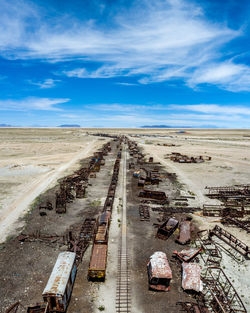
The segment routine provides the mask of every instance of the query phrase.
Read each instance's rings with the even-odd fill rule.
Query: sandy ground
[[[23,225],[19,218],[25,214],[36,197],[47,189],[52,187],[59,179],[69,172],[74,170],[78,165],[80,160],[89,156],[106,142],[100,138],[86,135],[84,131],[80,129],[69,130],[65,129],[44,129],[40,130],[30,129],[0,129],[0,149],[1,153],[0,162],[0,242],[3,242],[14,230]]]

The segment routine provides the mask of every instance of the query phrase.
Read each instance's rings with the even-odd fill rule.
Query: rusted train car
[[[58,257],[51,274],[46,286],[42,294],[44,302],[48,304],[48,312],[52,313],[53,312],[66,312],[67,307],[70,299],[76,275],[77,268],[75,262],[76,254],[72,252],[61,252]]]
[[[168,262],[166,254],[163,252],[157,251],[151,256],[149,261],[147,265],[148,276],[149,284],[149,288],[154,290],[161,291],[169,291],[170,289],[170,282],[172,278],[172,272]]]
[[[107,244],[94,244],[93,247],[89,266],[88,273],[88,279],[91,280],[105,281],[106,270],[107,250],[108,247]]]
[[[95,236],[89,265],[88,272],[88,279],[98,281],[104,281],[106,273],[107,254],[108,246],[108,235],[111,217],[116,188],[118,180],[121,152],[119,151],[114,165],[112,179],[109,188],[107,197],[103,208],[103,212],[100,216],[97,231]]]

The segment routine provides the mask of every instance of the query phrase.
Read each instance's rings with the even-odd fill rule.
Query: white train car
[[[72,252],[61,252],[58,257],[51,274],[47,284],[44,290],[42,295],[45,303],[48,302],[48,312],[66,312],[67,307],[69,303],[76,275],[77,268],[75,262],[76,254]]]

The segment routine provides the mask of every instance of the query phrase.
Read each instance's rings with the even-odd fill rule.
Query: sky
[[[168,125],[172,127],[223,128],[250,128],[250,1],[243,0],[98,0],[0,0],[0,124],[30,127],[55,127],[62,124],[77,124],[83,127],[139,127],[145,125]]]

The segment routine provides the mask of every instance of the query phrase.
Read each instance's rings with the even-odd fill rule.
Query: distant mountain
[[[14,127],[12,125],[6,124],[0,124],[0,127]]]
[[[199,128],[204,129],[210,129],[219,128],[213,125],[209,125],[195,126],[176,126],[160,125],[145,125],[140,127],[141,128],[171,128],[175,129],[178,128],[187,129],[196,128],[201,129]]]
[[[176,126],[160,125],[143,125],[145,126],[141,126],[141,128],[193,128],[190,126]]]
[[[58,127],[65,128],[69,127],[70,128],[77,128],[82,127],[80,125],[76,124],[63,124],[65,125],[56,126]]]
[[[173,128],[171,126],[165,125],[143,125],[145,126],[141,126],[141,128]]]

